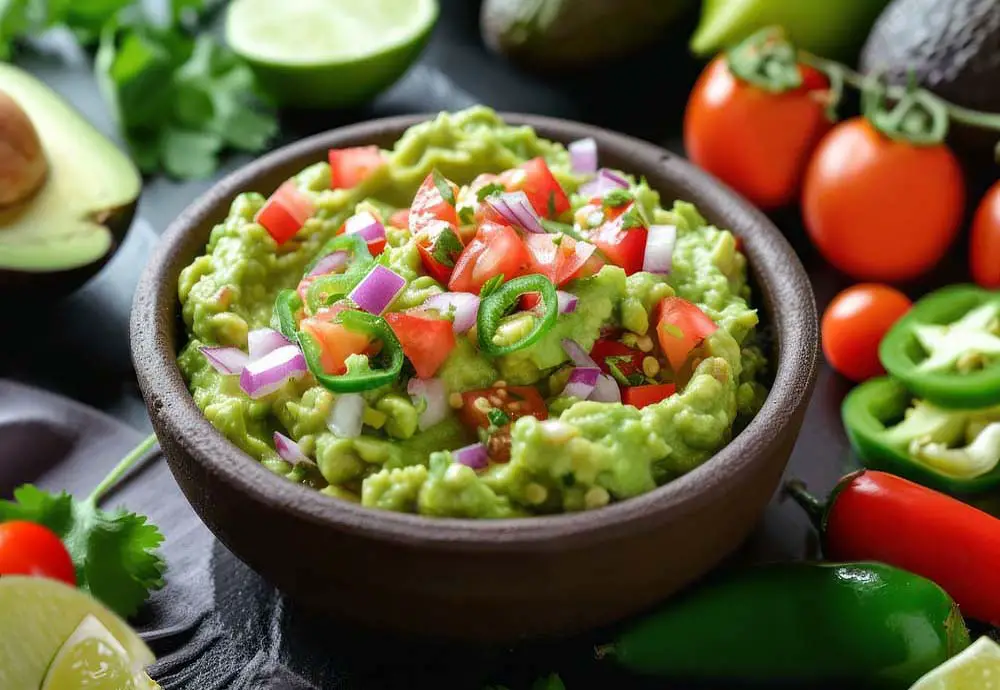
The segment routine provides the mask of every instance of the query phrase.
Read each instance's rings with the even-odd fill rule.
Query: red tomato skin
[[[410,209],[399,209],[392,214],[389,219],[389,225],[401,229],[409,229],[409,219]]]
[[[487,415],[475,406],[475,401],[479,398],[486,398],[492,406],[503,410],[513,421],[524,416],[534,416],[541,420],[548,419],[548,410],[540,393],[533,386],[510,386],[502,388],[491,388],[462,392],[463,405],[458,413],[459,418],[469,429],[474,431],[478,428],[488,428],[490,424]],[[491,398],[500,400],[501,405],[495,405]],[[500,394],[501,389],[507,394]]]
[[[625,230],[623,219],[625,208],[609,209],[609,218],[600,226],[594,229],[590,237],[592,243],[605,254],[608,259],[625,270],[626,275],[631,275],[642,270],[648,233],[647,227],[633,227]]]
[[[570,209],[569,199],[542,157],[537,157],[522,164],[518,168],[501,173],[499,178],[508,191],[524,191],[533,208],[541,217],[555,219]],[[549,211],[555,210],[554,214]]]
[[[461,256],[457,260],[448,286],[451,291],[471,292],[478,294],[484,283],[495,275],[503,274],[506,280],[526,274],[530,271],[532,260],[530,253],[518,234],[512,227],[484,223],[480,228],[474,240],[467,245]]]
[[[1000,289],[1000,181],[989,189],[977,208],[972,227],[970,245],[970,266],[973,279],[981,286],[988,289]]]
[[[803,191],[803,213],[806,229],[814,244],[828,261],[844,273],[858,280],[877,282],[897,282],[916,278],[930,269],[942,258],[958,232],[964,214],[965,186],[962,171],[954,154],[944,145],[918,147],[889,139],[881,134],[863,117],[840,122],[820,143],[807,170]]]
[[[77,583],[74,566],[66,547],[55,533],[42,525],[25,521],[8,521],[0,524],[0,575],[22,575],[43,577],[59,580],[75,587]]]
[[[459,223],[456,207],[445,200],[435,184],[433,172],[427,176],[418,189],[411,204],[408,218],[411,234],[416,235],[427,229],[438,221],[444,221],[455,229]],[[456,185],[448,181],[456,200],[459,191]]]
[[[858,284],[843,291],[832,300],[823,315],[821,331],[822,347],[826,359],[835,370],[854,382],[861,382],[885,373],[878,355],[879,344],[892,325],[909,310],[912,304],[908,297],[893,287],[877,284]]]
[[[274,240],[280,245],[295,236],[305,223],[315,212],[315,207],[311,200],[295,186],[294,182],[288,181],[276,190],[255,216],[255,221],[267,230]]]
[[[657,403],[673,395],[676,391],[676,385],[671,383],[625,387],[622,391],[623,403],[640,409],[649,405]]]
[[[590,352],[590,356],[597,364],[605,374],[612,375],[612,370],[607,361],[607,357],[629,357],[628,361],[622,361],[617,365],[620,371],[626,376],[642,371],[642,361],[645,355],[641,350],[630,347],[615,339],[607,338],[597,340]]]
[[[814,148],[831,126],[820,100],[810,93],[827,89],[828,81],[819,71],[807,66],[799,66],[804,82],[798,89],[775,95],[739,79],[730,71],[725,56],[720,56],[709,64],[699,78],[688,100],[683,127],[684,146],[689,157],[694,163],[717,177],[762,209],[771,210],[790,204],[797,196],[804,171]]]
[[[370,339],[364,334],[349,330],[341,324],[325,321],[317,315],[317,317],[304,319],[300,324],[299,328],[314,338],[321,347],[321,365],[325,373],[335,375],[341,375],[346,373],[346,358],[353,354],[365,354],[371,344]]]
[[[328,156],[331,172],[331,189],[338,189],[353,188],[362,182],[373,172],[385,164],[385,159],[377,146],[365,146],[340,149],[330,149]]]
[[[413,313],[399,312],[391,312],[383,316],[400,341],[405,356],[411,361],[419,378],[427,379],[433,377],[455,347],[456,343],[453,326],[450,321]]]
[[[418,244],[417,247],[425,272],[441,284],[447,285],[451,277],[453,269],[442,264],[435,259],[430,249]]]
[[[680,297],[667,297],[658,304],[656,310],[657,338],[673,372],[677,372],[681,370],[692,350],[696,347],[709,335],[719,328],[703,311],[694,304]],[[673,331],[678,328],[682,334],[678,335]]]

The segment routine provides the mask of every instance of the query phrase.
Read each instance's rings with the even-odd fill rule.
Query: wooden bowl
[[[648,494],[585,513],[497,521],[433,518],[375,510],[334,499],[274,475],[216,431],[196,407],[175,361],[184,337],[177,294],[178,274],[204,249],[212,227],[224,218],[233,196],[250,189],[269,195],[285,178],[325,156],[328,148],[373,144],[390,147],[407,127],[430,116],[395,117],[337,129],[277,150],[232,173],[194,203],[167,229],[138,286],[131,318],[132,356],[142,392],[168,463],[183,492],[210,529],[237,556],[287,594],[313,608],[376,627],[425,636],[493,641],[576,632],[620,619],[662,599],[709,571],[746,539],[776,489],[799,431],[817,369],[818,323],[808,276],[789,244],[765,216],[714,179],[672,153],[642,141],[583,124],[530,115],[501,114],[508,122],[532,125],[542,136],[564,142],[587,136],[596,138],[603,164],[645,176],[667,205],[675,198],[693,201],[711,222],[733,230],[742,240],[756,288],[754,298],[774,342],[775,378],[764,407],[741,434],[701,467]]]

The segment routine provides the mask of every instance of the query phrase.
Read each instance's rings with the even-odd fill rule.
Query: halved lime
[[[154,661],[154,655],[127,623],[90,596],[62,582],[38,577],[6,576],[0,579],[0,688],[39,688],[57,657],[67,658],[63,652],[83,644],[82,653],[88,654],[87,649],[124,651],[127,667],[133,675]],[[108,635],[99,637],[102,644],[95,646],[87,642],[87,633],[95,630],[95,621]],[[48,685],[45,690],[61,690],[61,688],[103,687],[99,685],[84,686],[76,685],[66,686]],[[83,624],[88,617],[94,621]],[[135,685],[140,689],[151,686]],[[70,637],[77,638],[70,644]]]
[[[982,636],[959,654],[923,676],[909,690],[1000,690],[1000,646],[988,637]]]
[[[231,48],[252,66],[262,86],[279,104],[303,107],[347,107],[367,101],[397,80],[416,59],[423,48],[438,17],[438,0],[234,0],[228,7],[225,36]]]
[[[45,677],[41,690],[150,690],[157,687],[133,661],[121,644],[95,616],[88,614],[57,653]]]

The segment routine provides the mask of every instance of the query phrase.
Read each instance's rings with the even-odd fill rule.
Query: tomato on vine
[[[975,215],[971,233],[969,261],[972,275],[975,281],[984,288],[1000,289],[1000,181],[991,187],[981,201]]]

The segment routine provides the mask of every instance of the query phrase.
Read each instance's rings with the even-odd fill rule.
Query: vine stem
[[[151,450],[158,442],[156,434],[151,434],[125,456],[95,488],[85,501],[95,506],[107,492],[121,480],[125,473]]]
[[[982,112],[956,105],[929,91],[923,90],[928,97],[946,109],[951,120],[964,124],[976,127],[1000,131],[1000,114]],[[844,83],[860,90],[870,86],[872,77],[861,74],[839,63],[817,56],[806,51],[799,51],[799,57],[802,62],[822,71],[827,74],[838,74]],[[885,94],[890,98],[896,100],[902,99],[907,93],[907,88],[899,85],[886,85]],[[1000,147],[996,153],[1000,159]]]

